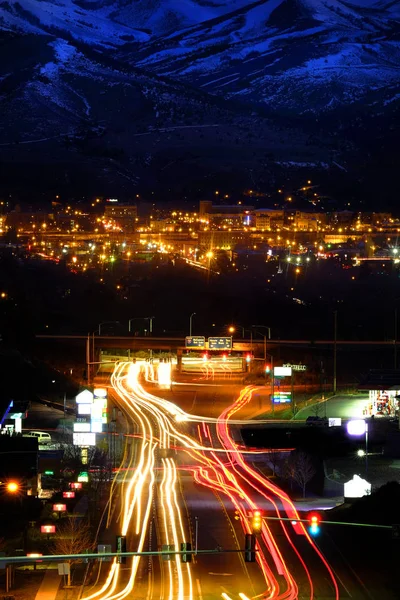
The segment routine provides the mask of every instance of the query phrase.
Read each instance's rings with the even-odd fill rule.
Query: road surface
[[[357,418],[363,418],[363,412],[369,402],[368,398],[368,394],[355,394],[353,395],[337,395],[320,402],[301,409],[294,417],[295,420],[305,420],[308,416],[333,417],[340,417],[344,419]]]
[[[126,598],[137,598],[179,600],[210,600],[216,598],[243,600],[256,596],[272,599],[296,600],[301,594],[312,599],[315,589],[320,597],[339,598],[338,583],[329,565],[308,533],[289,497],[261,474],[233,439],[229,422],[237,420],[239,412],[251,402],[255,387],[249,385],[215,418],[188,414],[174,404],[146,391],[140,383],[141,368],[146,368],[148,380],[154,377],[153,366],[120,362],[111,379],[119,404],[133,424],[139,425],[141,437],[138,444],[127,447],[111,493],[111,501],[119,486],[118,514],[109,514],[118,522],[120,535],[126,536],[129,550],[140,551],[169,545],[179,550],[182,542],[191,542],[193,548],[213,551],[207,555],[196,555],[192,563],[184,563],[179,555],[172,555],[169,561],[136,557],[128,559],[125,567],[113,559],[106,577],[99,588],[83,596],[85,600],[122,600]],[[251,514],[258,510],[262,511],[262,525],[257,537],[256,563],[244,562],[244,535],[252,531]],[[165,364],[158,373],[158,381],[169,386],[170,365]],[[267,521],[268,516],[288,517],[291,521]]]
[[[161,362],[157,374],[153,366],[145,363],[118,363],[111,379],[114,397],[135,432],[135,443],[127,443],[122,461],[111,490],[108,526],[113,520],[117,533],[127,537],[127,551],[159,550],[168,545],[179,551],[182,543],[189,542],[200,551],[191,562],[183,562],[181,555],[171,554],[168,561],[159,556],[128,558],[125,565],[114,560],[107,565],[105,574],[98,585],[83,594],[83,600],[217,600],[246,600],[256,597],[263,600],[335,600],[350,598],[354,600],[376,600],[360,582],[336,551],[321,537],[321,545],[329,551],[329,562],[300,519],[303,515],[298,512],[287,494],[266,478],[258,468],[259,451],[248,452],[234,438],[232,423],[240,421],[240,416],[246,413],[257,390],[256,386],[247,386],[227,402],[216,418],[186,412],[174,403],[163,398],[162,386],[169,390],[170,365]],[[244,560],[245,533],[252,532],[252,513],[261,511],[262,524],[256,536],[256,561],[249,563]],[[150,381],[158,378],[161,388],[151,393],[144,388],[143,379]]]

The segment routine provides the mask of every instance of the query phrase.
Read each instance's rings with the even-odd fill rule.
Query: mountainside
[[[230,14],[149,42],[127,56],[124,47],[119,52],[134,63],[158,73],[189,82],[211,93],[264,104],[272,109],[294,110],[298,112],[317,112],[363,100],[366,104],[383,103],[398,99],[400,75],[400,3],[379,3],[379,7],[370,1],[312,0],[258,0]]]
[[[398,119],[394,118],[400,106],[400,2],[387,0],[65,0],[0,1],[0,98],[1,106],[0,173],[3,189],[37,188],[46,185],[52,189],[85,189],[85,193],[133,193],[136,187],[205,190],[227,180],[233,185],[269,186],[295,169],[352,172],[359,181],[367,181],[373,165],[387,171],[397,158]]]

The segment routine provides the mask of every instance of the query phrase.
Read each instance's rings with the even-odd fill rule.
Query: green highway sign
[[[232,349],[232,337],[209,337],[208,340],[208,346],[209,350],[223,350]]]
[[[185,339],[185,347],[190,348],[201,348],[201,349],[205,348],[205,337],[203,336],[187,336]]]

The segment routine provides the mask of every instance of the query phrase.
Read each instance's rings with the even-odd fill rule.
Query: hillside
[[[21,0],[0,2],[0,96],[1,108],[0,173],[3,191],[50,189],[131,195],[136,188],[166,190],[200,194],[226,181],[232,186],[271,186],[299,170],[310,172],[316,168],[322,177],[346,177],[351,173],[373,194],[369,179],[375,166],[391,183],[391,164],[397,162],[398,119],[394,118],[400,104],[400,5],[389,0],[171,0]]]

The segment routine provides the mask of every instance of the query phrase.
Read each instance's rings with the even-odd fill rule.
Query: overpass
[[[274,363],[289,362],[296,364],[307,362],[309,369],[321,379],[328,377],[314,365],[323,365],[330,379],[333,371],[334,355],[339,357],[338,371],[344,382],[357,381],[360,375],[370,368],[386,368],[393,363],[398,355],[399,341],[389,340],[337,340],[335,353],[335,340],[279,339],[244,339],[238,338],[233,340],[232,354],[237,356],[246,353],[251,353],[259,362],[266,358],[270,363],[273,357]],[[140,351],[160,351],[176,356],[179,370],[185,349],[185,337],[148,337],[99,335],[92,333],[87,335],[61,335],[41,334],[36,336],[37,341],[45,352],[53,354],[61,347],[82,358],[78,361],[87,365],[87,379],[91,380],[95,373],[97,365],[101,364],[105,365],[107,361],[113,362],[122,356],[130,357]],[[221,354],[222,350],[217,350],[214,355]],[[215,351],[209,350],[211,357]]]
[[[149,349],[175,351],[185,349],[185,337],[160,337],[148,336],[144,337],[130,336],[104,336],[91,333],[87,335],[63,335],[39,334],[34,337],[39,340],[58,340],[78,346],[90,343],[95,349],[124,349],[133,351]],[[306,349],[312,349],[316,347],[327,349],[334,347],[335,340],[327,340],[265,339],[240,339],[233,339],[232,351],[243,352],[249,352],[253,351],[255,355],[262,356],[265,346],[269,349],[281,347],[296,347]],[[400,346],[400,340],[336,340],[337,347],[351,347],[392,348]],[[190,349],[196,352],[196,347]]]

